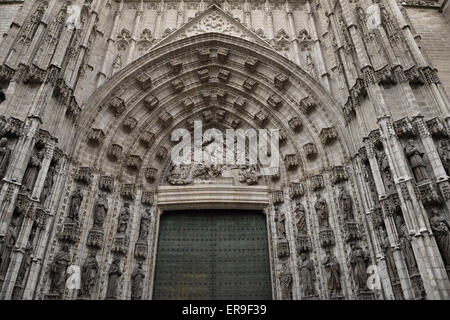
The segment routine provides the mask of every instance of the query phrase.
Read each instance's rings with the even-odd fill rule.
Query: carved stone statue
[[[94,206],[93,215],[94,213],[94,227],[98,229],[102,229],[103,228],[103,224],[105,220],[109,208],[108,206],[108,202],[104,193],[101,193]]]
[[[431,215],[430,222],[431,228],[434,234],[438,247],[443,259],[446,266],[450,265],[450,225],[449,221],[440,214],[437,209],[433,209]]]
[[[130,214],[129,212],[129,208],[127,203],[126,203],[123,208],[119,216],[117,232],[119,234],[125,234],[127,229]]]
[[[341,291],[341,282],[340,278],[341,274],[341,270],[340,265],[336,257],[333,253],[328,253],[322,262],[322,264],[325,268],[328,278],[327,283],[329,292],[331,297],[338,295]]]
[[[27,246],[25,249],[24,255],[19,269],[16,281],[19,284],[24,284],[23,281],[25,280],[26,274],[29,269],[31,265],[32,256],[33,250],[33,245],[31,241],[28,241]]]
[[[44,203],[50,194],[54,183],[55,168],[52,166],[50,166],[48,170],[47,175],[45,179],[44,184],[40,197],[40,202],[43,203]]]
[[[50,267],[50,277],[51,281],[50,292],[54,294],[58,294],[60,298],[64,294],[66,279],[66,272],[70,261],[68,245],[64,245],[61,249],[55,256]]]
[[[392,249],[387,232],[385,231],[387,230],[382,229],[380,233],[381,243],[380,245],[384,253],[387,266],[388,270],[394,279],[397,279],[398,277],[396,270],[395,262]]]
[[[95,286],[98,276],[100,269],[96,257],[96,251],[91,251],[84,264],[81,271],[81,287],[79,292],[79,296],[84,297],[90,298],[92,291]]]
[[[287,264],[282,264],[282,265],[279,277],[281,288],[281,292],[282,294],[281,299],[284,300],[291,300],[292,298],[292,274],[288,271],[287,266]]]
[[[350,256],[350,261],[352,268],[354,279],[357,287],[359,291],[363,291],[367,288],[366,284],[367,278],[367,266],[370,256],[365,252],[364,252],[362,248],[355,244],[352,249]]]
[[[17,235],[15,221],[13,220],[10,224],[3,239],[3,242],[2,247],[0,253],[1,264],[0,265],[0,275],[5,275],[7,271],[10,259],[10,256],[13,250],[15,244],[17,240]]]
[[[285,219],[285,215],[282,209],[278,207],[275,207],[275,216],[274,220],[276,223],[276,227],[278,239],[284,239],[286,238]]]
[[[7,143],[8,141],[6,137],[4,137],[0,139],[0,177],[1,179],[4,175],[6,171],[11,153],[11,151],[8,146]]]
[[[417,270],[417,264],[415,258],[413,249],[411,243],[411,238],[409,232],[405,223],[403,222],[401,217],[397,215],[396,217],[400,247],[401,248],[405,258],[407,266],[409,271],[416,272]]]
[[[380,156],[380,170],[383,177],[384,182],[386,189],[387,192],[394,191],[395,187],[392,175],[388,161],[387,156],[385,152],[382,152]]]
[[[352,199],[350,195],[346,189],[342,187],[340,192],[339,201],[342,213],[344,214],[344,220],[347,221],[353,221],[354,219],[352,203]]]
[[[450,152],[447,140],[441,140],[438,146],[438,152],[447,175],[450,175]]]
[[[109,275],[106,295],[106,299],[113,299],[113,300],[117,299],[118,281],[122,274],[122,272],[120,268],[120,259],[116,258],[111,265],[109,269],[108,275]]]
[[[71,198],[69,210],[68,218],[72,220],[73,221],[79,221],[79,211],[83,200],[83,196],[79,188],[72,194]]]
[[[314,283],[316,279],[315,274],[313,261],[307,257],[306,253],[301,253],[300,256],[301,260],[300,264],[298,268],[302,290],[303,295],[306,297],[314,296],[316,293]]]
[[[304,207],[300,201],[297,201],[294,210],[294,214],[296,221],[296,225],[298,234],[307,234],[307,233],[306,212]]]
[[[151,219],[152,212],[151,208],[147,208],[142,214],[141,216],[140,225],[139,236],[139,240],[146,240],[148,237],[149,230]]]
[[[175,185],[185,185],[191,183],[191,179],[189,177],[190,170],[190,166],[188,165],[174,164],[170,173],[167,178],[170,184]]]
[[[43,151],[39,151],[31,156],[31,158],[29,162],[22,181],[23,191],[31,193],[34,187],[39,171],[41,167],[41,163],[43,154]]]
[[[413,172],[417,182],[420,182],[424,180],[428,179],[428,174],[426,168],[426,166],[423,160],[423,153],[420,153],[415,145],[413,140],[409,140],[409,141],[405,147],[405,151],[407,158],[409,161]]]
[[[328,206],[326,200],[320,197],[320,194],[319,194],[314,207],[319,221],[319,225],[321,229],[323,229],[330,228],[329,221]]]
[[[142,262],[139,262],[137,266],[135,268],[131,276],[131,299],[134,300],[141,300],[142,297],[144,284],[145,274],[142,268]]]

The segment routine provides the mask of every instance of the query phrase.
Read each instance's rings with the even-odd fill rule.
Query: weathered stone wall
[[[0,3],[0,46],[2,41],[4,33],[8,31],[9,27],[15,16],[17,12],[22,6],[23,0],[1,0]]]

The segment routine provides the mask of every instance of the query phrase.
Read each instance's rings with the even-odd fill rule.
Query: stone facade
[[[450,210],[450,102],[446,93],[450,88],[448,2],[376,0],[380,21],[375,27],[368,0],[241,1],[83,0],[68,2],[53,0],[27,0],[20,2],[1,1],[0,27],[10,24],[0,45],[0,86],[7,99],[0,103],[0,241],[0,299],[151,299],[155,265],[159,218],[164,210],[202,208],[245,208],[263,210],[267,218],[273,299],[450,299]],[[228,128],[280,128],[281,168],[273,177],[260,176],[260,167],[177,167],[170,164],[171,132],[179,127],[192,131],[195,119],[224,130]],[[73,290],[65,284],[75,270],[71,266],[81,266],[81,290]],[[380,285],[370,290],[366,268],[379,276]],[[144,281],[143,292],[132,291],[134,278]],[[11,23],[3,8],[13,11],[16,5],[21,6]],[[284,223],[283,235],[278,234],[280,220]],[[142,225],[149,229],[142,238]]]

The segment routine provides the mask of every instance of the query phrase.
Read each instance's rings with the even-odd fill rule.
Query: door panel
[[[266,224],[265,217],[261,212],[253,211],[197,210],[199,211],[187,211],[167,212],[162,214],[160,223],[153,299],[224,299],[228,300],[249,299],[271,299],[270,269],[269,262]]]

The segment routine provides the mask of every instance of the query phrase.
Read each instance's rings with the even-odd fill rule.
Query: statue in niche
[[[281,288],[281,299],[284,300],[291,300],[292,298],[292,274],[288,271],[287,264],[283,263],[281,267],[281,269],[279,277]]]
[[[131,299],[134,300],[141,300],[142,298],[144,284],[145,274],[142,268],[142,262],[139,262],[137,266],[135,268],[131,276]]]
[[[415,258],[413,249],[411,243],[411,238],[407,227],[402,218],[398,214],[396,217],[396,223],[398,230],[398,234],[399,238],[400,246],[404,255],[406,262],[409,271],[413,273],[417,271],[417,264]]]
[[[4,178],[3,177],[6,171],[8,165],[11,152],[7,144],[9,140],[5,137],[4,137],[0,139],[0,178]]]
[[[283,211],[280,207],[275,207],[275,217],[274,221],[276,222],[276,227],[278,239],[286,239],[285,219],[285,215]]]
[[[96,202],[94,206],[94,228],[99,229],[103,229],[103,224],[105,220],[109,208],[108,206],[108,202],[106,198],[106,194],[104,193],[100,193],[99,197]]]
[[[23,282],[25,278],[27,270],[29,270],[31,263],[33,250],[33,246],[32,241],[29,240],[25,249],[24,255],[18,272],[16,282],[19,284],[23,284]]]
[[[297,201],[294,210],[294,214],[296,221],[296,225],[298,234],[307,234],[307,233],[306,212],[304,207],[300,201]]]
[[[420,182],[425,180],[428,179],[428,174],[426,168],[426,166],[423,160],[423,153],[419,152],[415,144],[414,145],[414,140],[409,140],[405,147],[405,152],[408,160],[409,160],[411,168],[417,182]]]
[[[148,237],[149,229],[151,220],[152,212],[151,208],[147,208],[141,215],[140,225],[139,236],[139,240],[146,240]]]
[[[447,175],[450,175],[450,151],[448,145],[448,141],[446,140],[441,140],[438,146],[438,152]]]
[[[365,180],[367,183],[369,187],[372,199],[374,202],[378,200],[378,196],[375,184],[372,173],[370,167],[371,166],[367,164],[369,163],[365,163],[363,168],[363,172]]]
[[[341,282],[340,278],[341,274],[341,270],[340,265],[336,257],[333,253],[329,252],[322,262],[322,264],[325,268],[328,277],[327,284],[329,292],[331,297],[338,295],[341,291]]]
[[[41,163],[43,156],[43,151],[38,151],[40,152],[35,153],[32,155],[25,172],[22,182],[23,190],[26,192],[31,193],[34,187],[39,171],[41,167]]]
[[[446,266],[450,265],[450,225],[449,221],[442,216],[437,209],[433,208],[431,212],[430,224],[436,240],[437,244]]]
[[[79,292],[79,296],[86,297],[90,298],[92,291],[95,286],[98,276],[100,269],[96,257],[96,251],[91,251],[84,264],[81,271],[81,287]]]
[[[79,188],[72,194],[71,198],[69,210],[68,218],[73,221],[79,221],[79,211],[83,200],[83,196]]]
[[[69,253],[69,249],[68,245],[63,245],[61,249],[55,256],[51,264],[50,269],[50,276],[51,280],[50,293],[58,294],[60,298],[64,293],[66,281],[66,272],[69,265],[70,260]]]
[[[118,281],[122,274],[122,272],[120,268],[120,260],[119,258],[115,258],[109,269],[108,274],[109,275],[107,289],[106,295],[106,299],[117,299]]]
[[[44,203],[50,194],[54,183],[55,168],[52,166],[50,166],[48,170],[47,175],[45,179],[44,184],[40,197],[40,202],[43,203]]]
[[[129,211],[129,204],[127,203],[125,203],[123,208],[119,216],[117,232],[119,234],[125,234],[126,232],[130,214]]]
[[[5,275],[7,271],[10,260],[10,256],[14,248],[14,246],[17,240],[17,237],[16,224],[14,220],[12,220],[8,227],[8,228],[4,237],[2,247],[0,253],[1,264],[0,265],[0,275]]]
[[[298,268],[299,272],[300,280],[302,287],[302,292],[305,297],[313,296],[316,294],[315,289],[314,283],[316,279],[315,274],[313,261],[307,257],[306,253],[301,253],[300,256],[301,260],[300,264]]]
[[[340,191],[339,202],[341,209],[341,210],[344,215],[344,220],[347,221],[354,221],[353,209],[352,204],[352,199],[350,195],[347,190],[346,190],[343,186]]]
[[[318,218],[319,222],[320,229],[325,229],[330,228],[329,221],[328,207],[327,203],[325,199],[321,198],[320,194],[319,194],[314,207]]]
[[[388,161],[387,156],[385,152],[382,152],[380,158],[380,167],[383,179],[385,184],[386,190],[388,192],[395,191],[395,187],[392,175]]]
[[[367,278],[367,273],[366,273],[368,261],[369,261],[370,257],[359,245],[354,245],[352,249],[350,256],[350,264],[351,264],[355,282],[357,287],[359,291],[363,291],[367,288],[366,284]]]
[[[395,262],[393,254],[393,252],[389,239],[388,235],[385,229],[381,229],[380,233],[381,243],[380,245],[384,253],[388,271],[394,279],[394,280],[398,280],[398,276],[396,270]]]

